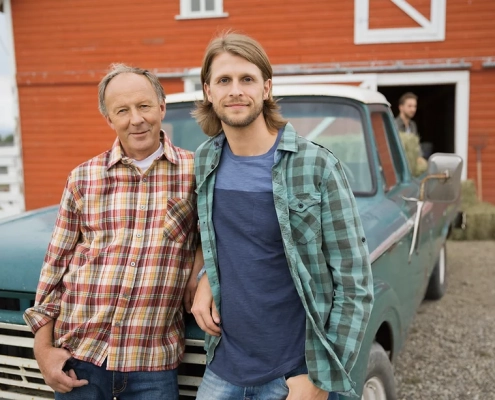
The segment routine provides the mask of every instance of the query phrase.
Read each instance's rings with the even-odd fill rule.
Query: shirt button
[[[131,262],[130,265],[134,267],[136,264],[135,262]]]
[[[121,323],[120,321],[117,321],[113,324],[117,327],[120,327]]]
[[[147,178],[143,178],[142,180],[143,182],[147,182]]]
[[[143,205],[139,207],[141,208],[139,209],[144,210],[145,208],[145,206]]]
[[[303,208],[304,207],[303,203],[299,203],[298,206],[299,208]]]
[[[135,235],[139,238],[143,235],[140,234]]]

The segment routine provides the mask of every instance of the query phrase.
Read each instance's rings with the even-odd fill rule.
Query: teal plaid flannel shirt
[[[313,383],[324,390],[349,395],[356,395],[350,372],[356,360],[370,315],[373,301],[373,283],[368,251],[362,226],[353,194],[339,162],[330,151],[298,136],[291,124],[287,124],[276,151],[272,173],[274,202],[283,240],[284,247],[291,275],[306,312],[306,361],[310,378]],[[225,139],[223,132],[217,136],[209,139],[197,149],[195,157],[195,167],[199,221],[206,270],[216,307],[221,315],[221,296],[219,282],[215,233],[212,220],[212,210],[216,171]],[[206,335],[205,344],[208,364],[213,358],[215,348],[220,341],[220,337]]]

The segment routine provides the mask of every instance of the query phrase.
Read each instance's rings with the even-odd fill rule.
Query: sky
[[[12,55],[9,50],[9,42],[7,34],[5,15],[0,12],[0,135],[6,135],[12,132],[14,125],[14,107],[12,94],[13,80],[12,61],[11,59]]]

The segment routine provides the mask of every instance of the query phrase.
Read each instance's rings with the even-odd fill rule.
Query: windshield
[[[283,115],[294,127],[300,135],[331,150],[341,162],[352,189],[356,195],[370,193],[373,187],[367,148],[363,126],[362,116],[358,108],[350,104],[343,104],[341,100],[337,103],[327,99],[309,97],[288,99],[280,99],[279,103]],[[168,104],[165,118],[161,125],[175,145],[193,151],[208,138],[203,133],[190,114],[194,106],[192,102],[189,103]]]

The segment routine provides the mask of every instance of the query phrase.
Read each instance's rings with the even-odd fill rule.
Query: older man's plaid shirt
[[[78,359],[100,365],[107,359],[107,369],[123,371],[152,371],[175,368],[182,359],[184,348],[182,297],[193,264],[197,239],[197,216],[195,210],[196,196],[194,192],[193,154],[173,146],[163,133],[164,152],[143,175],[122,152],[117,139],[112,149],[82,164],[71,172],[64,191],[54,232],[44,261],[34,307],[27,310],[23,316],[34,332],[55,318],[54,336],[56,345],[66,348]]]
[[[364,234],[354,197],[339,162],[329,151],[298,136],[291,124],[287,124],[277,148],[272,172],[274,201],[290,271],[306,312],[306,360],[310,379],[318,386],[327,391],[355,395],[354,386],[349,374],[356,360],[370,315],[373,301],[373,283],[368,251],[365,241]],[[216,241],[212,220],[212,209],[216,170],[226,136],[222,133],[216,137],[210,139],[195,152],[195,169],[198,197],[198,210],[205,265],[215,303],[220,313],[221,297],[217,264]],[[221,338],[207,335],[205,345],[208,363],[214,358],[214,350]]]

